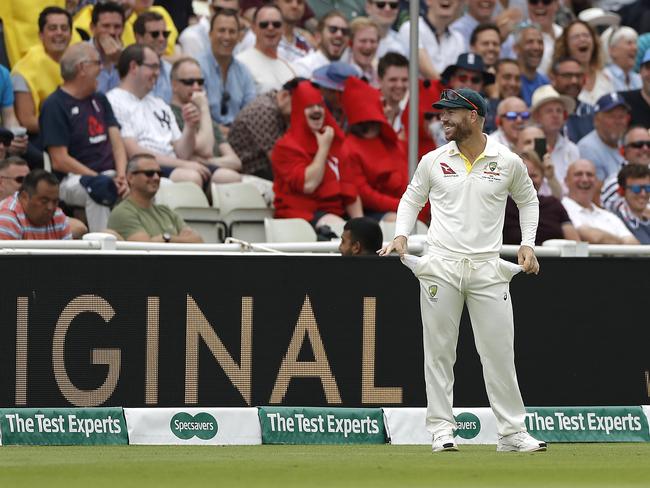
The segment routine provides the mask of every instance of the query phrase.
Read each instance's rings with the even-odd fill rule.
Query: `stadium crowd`
[[[210,184],[244,182],[255,186],[278,218],[303,218],[326,237],[348,219],[367,217],[376,221],[395,221],[398,202],[408,183],[409,110],[418,110],[418,158],[446,142],[438,112],[431,105],[444,91],[470,88],[485,95],[489,108],[483,132],[521,156],[540,198],[540,219],[537,242],[560,238],[604,244],[650,244],[650,10],[644,0],[509,0],[421,0],[418,51],[409,53],[408,2],[401,0],[211,0],[204,15],[194,15],[191,1],[111,0],[11,0],[0,3],[0,198],[0,239],[61,239],[109,229],[124,239],[198,243],[202,239],[173,212],[153,200],[159,186],[191,181],[211,197]],[[516,204],[508,201],[503,243],[521,243]],[[418,107],[409,106],[409,59],[418,59],[420,72]],[[426,222],[426,207],[419,217]]]

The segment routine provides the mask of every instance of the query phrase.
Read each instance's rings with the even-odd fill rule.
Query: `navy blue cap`
[[[612,92],[607,94],[600,97],[594,106],[594,112],[597,113],[605,111],[609,111],[617,107],[621,106],[625,108],[629,111],[631,110],[630,107],[622,96],[616,92]]]
[[[336,61],[321,67],[315,70],[312,75],[312,81],[321,87],[340,91],[344,91],[344,84],[346,79],[351,76],[359,76],[360,74],[356,68],[349,64],[344,62]]]
[[[453,76],[457,69],[465,69],[475,71],[481,73],[483,77],[484,84],[488,85],[495,82],[495,76],[487,71],[486,71],[483,59],[479,54],[469,52],[467,53],[463,53],[459,55],[455,64],[447,67],[442,73],[441,78],[446,84]]]
[[[112,178],[105,175],[99,175],[95,176],[82,176],[80,179],[80,183],[94,201],[102,205],[111,206],[117,201],[118,195],[117,188]]]

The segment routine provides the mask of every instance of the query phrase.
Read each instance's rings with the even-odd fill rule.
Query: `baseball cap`
[[[629,105],[628,105],[623,97],[616,92],[613,92],[600,97],[594,106],[594,112],[597,113],[605,111],[609,111],[617,107],[621,106],[625,107],[628,111],[631,110]]]
[[[105,175],[99,175],[95,176],[82,176],[80,179],[80,184],[94,201],[102,205],[111,206],[116,202],[118,197],[117,188],[112,178]]]
[[[487,103],[484,97],[477,92],[468,88],[464,88],[457,90],[447,89],[442,92],[440,100],[432,105],[432,107],[437,109],[450,108],[462,108],[470,110],[476,110],[479,116],[485,116],[487,112]]]
[[[350,76],[358,76],[361,74],[351,65],[344,62],[336,61],[321,67],[315,70],[312,75],[312,81],[321,87],[339,91],[343,91],[345,80]]]
[[[483,59],[479,54],[469,52],[467,53],[463,53],[459,55],[455,64],[447,67],[441,75],[441,79],[446,83],[451,79],[455,72],[459,69],[464,69],[479,72],[483,78],[484,84],[488,85],[494,83],[495,77],[493,74],[486,71]]]
[[[0,127],[0,144],[4,145],[5,146],[9,146],[11,143],[14,137],[13,133],[10,130]]]

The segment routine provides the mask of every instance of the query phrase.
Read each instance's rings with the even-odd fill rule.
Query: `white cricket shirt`
[[[461,154],[455,142],[451,142],[427,154],[422,158],[412,179],[399,203],[395,235],[408,236],[420,210],[429,198],[431,205],[431,222],[428,234],[428,243],[435,248],[462,254],[497,253],[501,250],[506,201],[509,193],[519,208],[522,234],[522,244],[534,248],[535,238],[539,214],[539,205],[536,192],[528,175],[526,167],[520,158],[503,145],[488,138],[485,150],[472,165]]]

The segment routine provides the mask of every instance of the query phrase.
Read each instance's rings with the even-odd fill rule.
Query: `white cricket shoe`
[[[526,452],[547,451],[547,444],[534,438],[527,432],[518,432],[507,436],[503,436],[498,439],[497,450],[499,452]]]
[[[432,449],[433,452],[450,451],[459,451],[455,441],[453,435],[449,434],[441,434],[438,436],[433,438]]]

